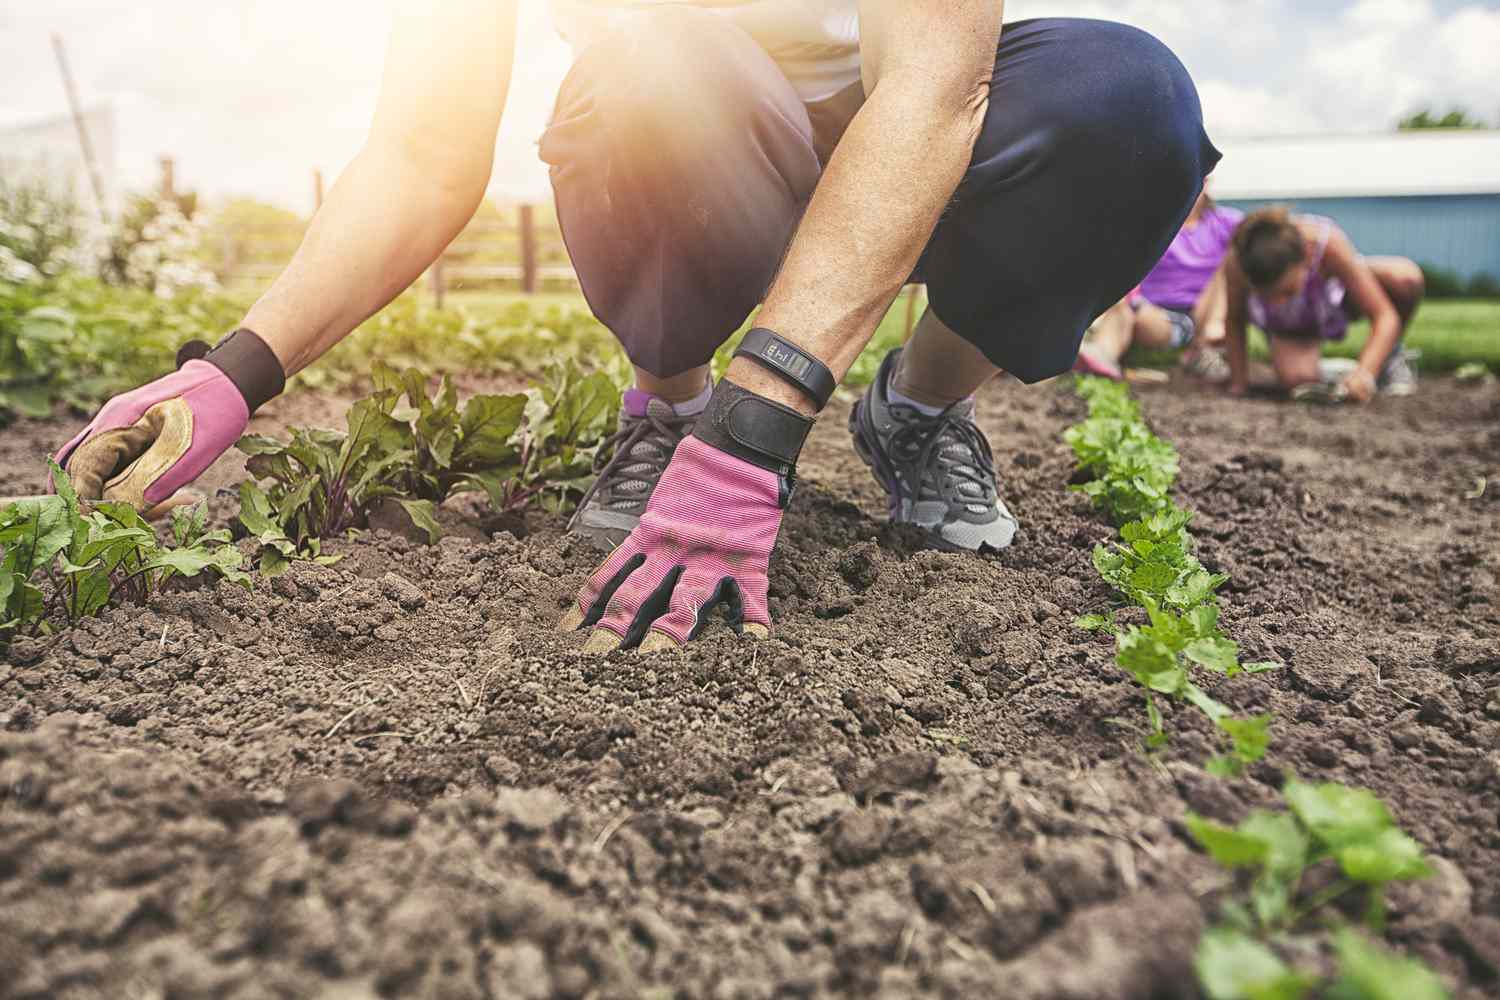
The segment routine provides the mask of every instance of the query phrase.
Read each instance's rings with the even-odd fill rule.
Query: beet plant
[[[241,570],[242,555],[230,542],[228,530],[206,530],[206,506],[173,509],[170,543],[163,543],[132,505],[105,501],[82,503],[64,471],[53,463],[51,468],[57,495],[26,499],[0,510],[0,643],[15,635],[48,633],[122,603],[143,604],[175,578],[217,577],[248,586],[250,577]]]
[[[460,405],[456,389],[446,375],[429,394],[429,377],[413,367],[401,372],[378,362],[373,365],[374,392],[350,405],[344,431],[293,427],[288,442],[256,434],[243,437],[237,446],[249,456],[246,465],[253,480],[240,485],[241,525],[261,544],[260,567],[267,573],[281,572],[290,558],[325,559],[320,543],[366,525],[376,504],[395,503],[433,542],[441,535],[434,508],[452,495],[483,491],[498,511],[515,512],[533,503],[558,511],[585,488],[594,462],[618,422],[619,390],[604,373],[583,374],[572,362],[552,368],[542,385],[521,393],[472,396]]]

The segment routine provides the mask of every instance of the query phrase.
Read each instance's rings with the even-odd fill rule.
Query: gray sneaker
[[[1416,353],[1402,346],[1398,345],[1389,356],[1377,380],[1377,388],[1381,394],[1394,397],[1406,397],[1416,394],[1418,381],[1415,363]]]
[[[568,525],[569,532],[587,539],[601,549],[612,550],[625,540],[637,524],[652,493],[679,443],[691,432],[695,417],[679,417],[665,400],[650,398],[643,416],[621,415],[619,429],[600,450],[600,455],[610,456],[598,471],[597,478],[583,498]]]
[[[910,406],[890,402],[886,389],[901,352],[895,349],[885,357],[876,379],[853,409],[848,423],[857,451],[888,494],[891,521],[912,524],[930,533],[943,548],[977,551],[1003,549],[1011,544],[1019,524],[999,497],[992,453],[987,440],[974,422],[974,400],[961,400],[933,418]]]

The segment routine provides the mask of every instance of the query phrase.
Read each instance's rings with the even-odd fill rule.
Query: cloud
[[[1306,76],[1310,93],[1317,93],[1323,117],[1333,119],[1331,127],[1355,128],[1392,123],[1402,115],[1423,106],[1463,106],[1480,116],[1493,119],[1500,110],[1500,95],[1495,86],[1495,54],[1500,51],[1500,11],[1469,5],[1442,16],[1428,0],[1362,0],[1346,12],[1309,60]]]
[[[358,150],[374,109],[392,0],[143,0],[125,5],[90,0],[51,0],[0,6],[6,58],[0,61],[0,116],[66,111],[47,36],[56,30],[65,38],[86,102],[109,102],[117,108],[119,181],[129,188],[153,184],[158,154],[173,153],[183,183],[210,194],[250,193],[306,210],[311,200],[311,168],[321,167],[330,181]],[[1463,105],[1483,117],[1500,121],[1500,96],[1495,87],[1495,53],[1500,51],[1500,8],[1468,0],[1261,0],[1251,6],[1236,0],[1010,0],[1008,17],[1089,16],[1128,21],[1156,34],[1177,52],[1198,82],[1214,136],[1288,132],[1382,130],[1418,106]],[[493,191],[545,198],[548,186],[534,149],[568,60],[567,48],[552,33],[546,0],[521,0],[523,27],[512,92],[498,145]]]

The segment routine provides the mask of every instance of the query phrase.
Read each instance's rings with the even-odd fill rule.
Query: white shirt
[[[857,0],[553,0],[553,14],[559,30],[576,50],[583,48],[632,10],[672,4],[699,7],[729,19],[748,33],[778,64],[805,103],[827,98],[860,80],[859,39]]]

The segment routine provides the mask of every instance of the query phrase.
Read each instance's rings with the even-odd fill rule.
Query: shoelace
[[[612,501],[620,487],[629,482],[641,483],[640,502],[644,501],[664,470],[672,452],[687,434],[688,420],[674,426],[648,413],[619,429],[604,441],[598,455],[611,455],[602,466],[595,460],[596,478],[577,506],[579,515],[602,490]],[[660,462],[647,461],[633,454],[636,445],[644,441],[661,450]],[[642,466],[650,470],[649,474],[639,470]]]
[[[913,446],[916,453],[909,496],[904,496],[908,488],[899,474],[895,485],[898,505],[902,499],[910,499],[914,504],[920,500],[921,486],[936,462],[946,476],[974,483],[980,488],[980,495],[970,496],[959,487],[953,492],[965,507],[990,503],[994,496],[994,470],[992,449],[976,424],[953,412],[962,401],[952,404],[935,418],[907,421],[892,434],[891,449],[898,455],[904,454]],[[973,461],[962,461],[943,455],[949,444],[965,445]]]

